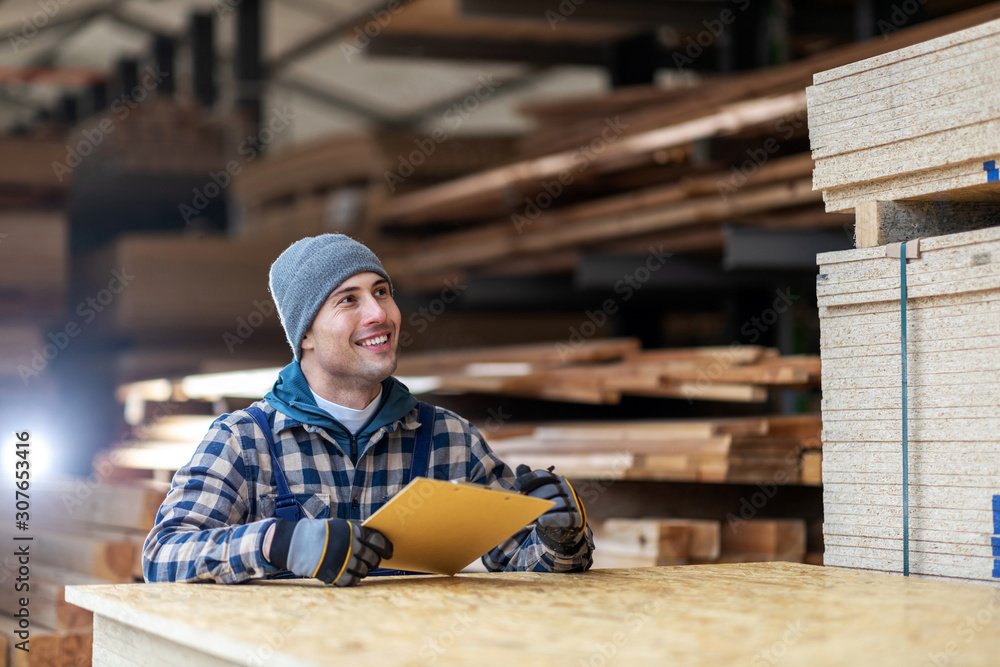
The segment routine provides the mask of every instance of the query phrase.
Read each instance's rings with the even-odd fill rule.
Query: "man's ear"
[[[300,346],[302,350],[311,350],[315,349],[315,345],[312,339],[311,334],[311,327],[303,336],[301,341]]]

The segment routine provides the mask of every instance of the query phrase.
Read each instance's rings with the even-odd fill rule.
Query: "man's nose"
[[[363,313],[363,324],[379,324],[385,321],[387,317],[386,312],[378,300],[372,297],[368,297],[365,301]]]

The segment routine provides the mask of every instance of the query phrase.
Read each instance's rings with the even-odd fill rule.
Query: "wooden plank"
[[[818,485],[822,484],[822,471],[824,463],[824,453],[817,451],[808,451],[802,453],[801,460],[801,468],[800,479],[801,483],[806,484]]]
[[[1000,474],[989,470],[981,470],[982,474],[974,474],[981,471],[975,469],[969,470],[956,467],[946,470],[927,470],[914,465],[909,470],[909,486],[911,490],[920,487],[944,487],[952,489],[978,489],[996,487],[1000,481]],[[881,471],[843,472],[832,470],[825,471],[823,477],[824,486],[836,492],[844,485],[881,485],[902,487],[902,470],[897,471]]]
[[[806,550],[806,521],[799,519],[755,519],[746,521],[723,521],[721,533],[721,551],[723,555],[730,553],[753,554],[760,560],[784,560],[800,562],[804,559]]]
[[[918,202],[903,202],[870,201],[856,206],[856,247],[871,247],[911,240],[925,236],[934,236],[1000,225],[1000,204],[986,203]]]
[[[990,545],[991,533],[975,532],[959,532],[951,530],[932,528],[924,528],[919,525],[910,526],[909,536],[912,541],[924,543],[935,543],[943,545]],[[887,526],[867,526],[850,523],[834,523],[825,519],[824,524],[824,534],[828,536],[865,537],[901,541],[903,535],[902,522],[895,520],[895,525]]]
[[[991,71],[988,75],[971,81],[967,79],[949,86],[946,82],[936,82],[937,96],[892,101],[899,107],[886,109],[883,102],[869,101],[866,105],[880,110],[833,124],[820,133],[810,132],[813,159],[820,160],[876,146],[898,143],[933,133],[947,133],[958,128],[990,121],[997,112],[983,107],[983,101],[991,95],[1000,81],[995,73]],[[861,108],[852,108],[850,113],[863,113]],[[995,52],[1000,55],[1000,48]]]
[[[981,583],[997,584],[998,580],[990,578],[991,565],[983,559],[965,559],[953,557],[946,563],[935,562],[926,554],[921,554],[917,557],[911,558],[910,567],[911,576],[932,575],[973,579]],[[897,552],[891,557],[880,554],[874,555],[864,550],[858,551],[841,548],[830,548],[824,554],[824,562],[829,567],[849,567],[896,573],[902,573],[902,552]]]
[[[72,174],[65,174],[60,181],[53,172],[53,162],[64,163],[67,158],[66,142],[62,137],[42,138],[25,138],[8,136],[0,140],[0,144],[5,158],[0,169],[0,184],[24,188],[31,187],[41,187],[54,190],[68,190],[71,184]]]
[[[979,509],[961,509],[913,507],[910,510],[910,518],[917,522],[925,522],[936,527],[947,526],[953,523],[961,524],[962,528],[966,530],[973,526],[973,532],[983,532],[992,528],[992,510],[987,508]],[[858,525],[865,525],[871,520],[877,519],[892,522],[901,526],[903,513],[901,503],[893,505],[861,505],[853,502],[843,503],[829,502],[830,517],[846,516],[855,517],[850,520]]]
[[[229,239],[220,237],[191,238],[178,234],[135,234],[120,236],[112,245],[88,257],[82,264],[88,283],[106,289],[115,269],[137,277],[141,266],[141,279],[126,278],[127,284],[93,323],[103,331],[135,336],[147,340],[175,340],[179,334],[194,332],[233,332],[240,318],[246,319],[250,313],[257,313],[263,320],[253,335],[266,336],[266,332],[279,333],[280,326],[267,290],[267,271],[278,252],[271,241]]]
[[[925,55],[939,52],[949,47],[970,42],[997,34],[1000,30],[1000,22],[988,18],[997,18],[985,12],[982,18],[964,29],[960,27],[946,29],[940,36],[928,35],[912,45],[899,48],[883,54],[876,55],[818,73],[814,77],[814,84],[818,85],[830,83],[838,79],[843,79],[861,72],[871,71]]]
[[[840,155],[836,155],[817,161],[813,181],[816,189],[832,189],[840,185],[893,176],[901,171],[899,165],[905,163],[907,172],[936,168],[948,163],[979,159],[988,160],[990,155],[1000,152],[1000,144],[996,134],[1000,120],[989,120],[980,123],[952,129],[945,132],[929,134],[887,145],[872,147]],[[949,149],[947,157],[943,156],[939,148],[943,137]]]
[[[35,493],[34,502],[40,516],[45,516],[50,524],[59,516],[59,523],[71,522],[79,525],[91,525],[126,529],[149,532],[154,525],[157,512],[169,489],[169,485],[155,482],[129,484],[91,483],[86,479],[43,480],[34,484]],[[156,432],[148,433],[150,439],[157,439]]]
[[[625,557],[633,560],[635,566],[650,566],[686,564],[691,556],[692,528],[688,525],[679,525],[659,520],[609,519],[602,522],[594,522],[590,525],[594,533],[595,547],[595,566],[598,565],[598,554],[602,559],[605,554],[618,558]],[[610,563],[605,560],[601,567],[611,567]]]
[[[944,200],[953,200],[955,192],[988,183],[989,175],[983,168],[983,160],[977,159],[943,166],[928,170],[897,175],[884,179],[878,179],[824,191],[825,210],[832,211],[855,210],[856,206],[866,201],[889,201],[930,196]],[[996,159],[1000,156],[991,156],[990,159]]]
[[[93,636],[90,632],[58,632],[39,624],[31,623],[28,651],[17,650],[14,645],[22,640],[13,634],[12,629],[15,625],[12,618],[0,616],[0,644],[5,644],[9,647],[5,654],[11,667],[56,667],[86,665],[91,665]]]
[[[30,210],[6,210],[0,216],[0,263],[5,268],[0,274],[0,315],[29,315],[36,319],[40,314],[47,319],[54,318],[61,312],[68,284],[69,266],[69,227],[66,215],[58,211]]]
[[[134,580],[142,538],[138,536],[129,538],[119,534],[111,534],[104,532],[76,532],[45,530],[35,530],[35,542],[39,546],[37,559],[39,563],[69,570],[108,581],[121,582],[130,582]]]
[[[37,623],[59,632],[78,630],[90,630],[93,620],[91,612],[65,602],[64,591],[66,585],[92,585],[108,583],[104,580],[57,568],[34,564],[31,569],[29,598],[32,623]],[[20,594],[11,587],[0,591],[0,612],[12,615],[18,611]],[[6,575],[9,581],[13,581],[16,572],[8,568],[0,568],[0,575]]]
[[[572,345],[561,341],[480,348],[467,348],[407,355],[401,359],[396,372],[400,375],[438,375],[442,368],[487,363],[558,364],[587,361],[606,361],[620,359],[629,352],[638,349],[640,344],[636,338],[620,338],[605,340],[590,340],[578,345]]]
[[[709,109],[732,100],[782,90],[800,90],[809,84],[814,73],[849,64],[861,58],[868,58],[911,45],[955,31],[975,26],[1000,16],[996,4],[970,10],[896,31],[883,37],[820,52],[813,56],[775,67],[707,82],[692,90],[688,88],[673,104],[642,108],[626,116],[633,131],[659,127],[672,122],[702,115]],[[563,148],[574,148],[587,143],[600,132],[607,114],[601,107],[596,107],[594,121],[586,124],[580,123],[573,133],[564,132],[555,146]],[[593,99],[580,99],[575,101],[578,109],[586,109],[595,105]],[[551,151],[553,143],[534,140],[531,145],[541,144],[541,149]]]
[[[871,115],[889,108],[890,114],[875,115],[876,119],[891,118],[906,112],[897,108],[908,102],[934,100],[949,92],[964,94],[990,74],[988,67],[983,67],[997,49],[997,35],[993,35],[942,50],[907,67],[898,67],[856,75],[838,84],[828,85],[814,85],[807,88],[810,135],[816,128],[822,135],[845,130],[844,121],[853,120],[860,123],[867,121]],[[928,84],[938,84],[927,90]],[[872,102],[881,103],[873,107]]]
[[[822,195],[813,191],[810,179],[797,179],[789,182],[743,188],[723,198],[716,191],[709,195],[684,199],[668,205],[643,208],[626,214],[603,214],[567,223],[542,217],[528,226],[517,226],[508,218],[471,230],[442,235],[402,254],[385,256],[384,263],[392,275],[419,275],[426,272],[466,267],[507,258],[555,251],[577,246],[597,244],[640,236],[696,224],[705,224],[777,209],[788,208],[819,201]],[[683,184],[674,189],[684,189]]]
[[[395,224],[424,222],[434,219],[442,209],[453,210],[458,206],[474,204],[520,184],[539,183],[545,179],[558,178],[561,172],[569,173],[578,168],[579,158],[575,149],[537,159],[511,164],[397,198],[387,203],[383,212],[384,220]],[[805,111],[805,95],[799,91],[768,99],[738,102],[706,116],[668,127],[618,138],[586,166],[590,173],[602,173],[611,169],[622,160],[646,153],[682,145],[693,140],[710,137],[725,132],[731,132],[763,122],[778,120],[787,114]]]

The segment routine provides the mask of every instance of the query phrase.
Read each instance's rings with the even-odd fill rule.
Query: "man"
[[[210,581],[230,583],[271,576],[315,577],[338,586],[354,585],[391,556],[392,546],[385,536],[360,524],[416,476],[476,483],[554,500],[553,509],[482,557],[488,570],[581,571],[591,567],[593,542],[582,504],[566,479],[549,472],[519,468],[517,476],[494,454],[477,430],[454,412],[422,404],[391,374],[395,371],[401,315],[392,297],[392,282],[377,258],[367,247],[341,234],[326,234],[294,242],[271,266],[269,287],[294,356],[263,401],[216,419],[188,465],[178,471],[143,550],[143,570],[146,581]]]

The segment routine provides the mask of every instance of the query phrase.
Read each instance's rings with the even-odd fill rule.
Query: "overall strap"
[[[434,414],[434,406],[423,402],[418,402],[420,427],[416,434],[409,478],[407,482],[419,477],[427,477],[429,457],[433,432]]]
[[[263,432],[268,444],[271,456],[273,472],[278,492],[275,502],[275,514],[278,518],[293,522],[297,521],[302,518],[302,512],[294,496],[290,491],[286,478],[278,460],[274,442],[272,429],[265,414],[259,407],[251,406],[245,410]]]

